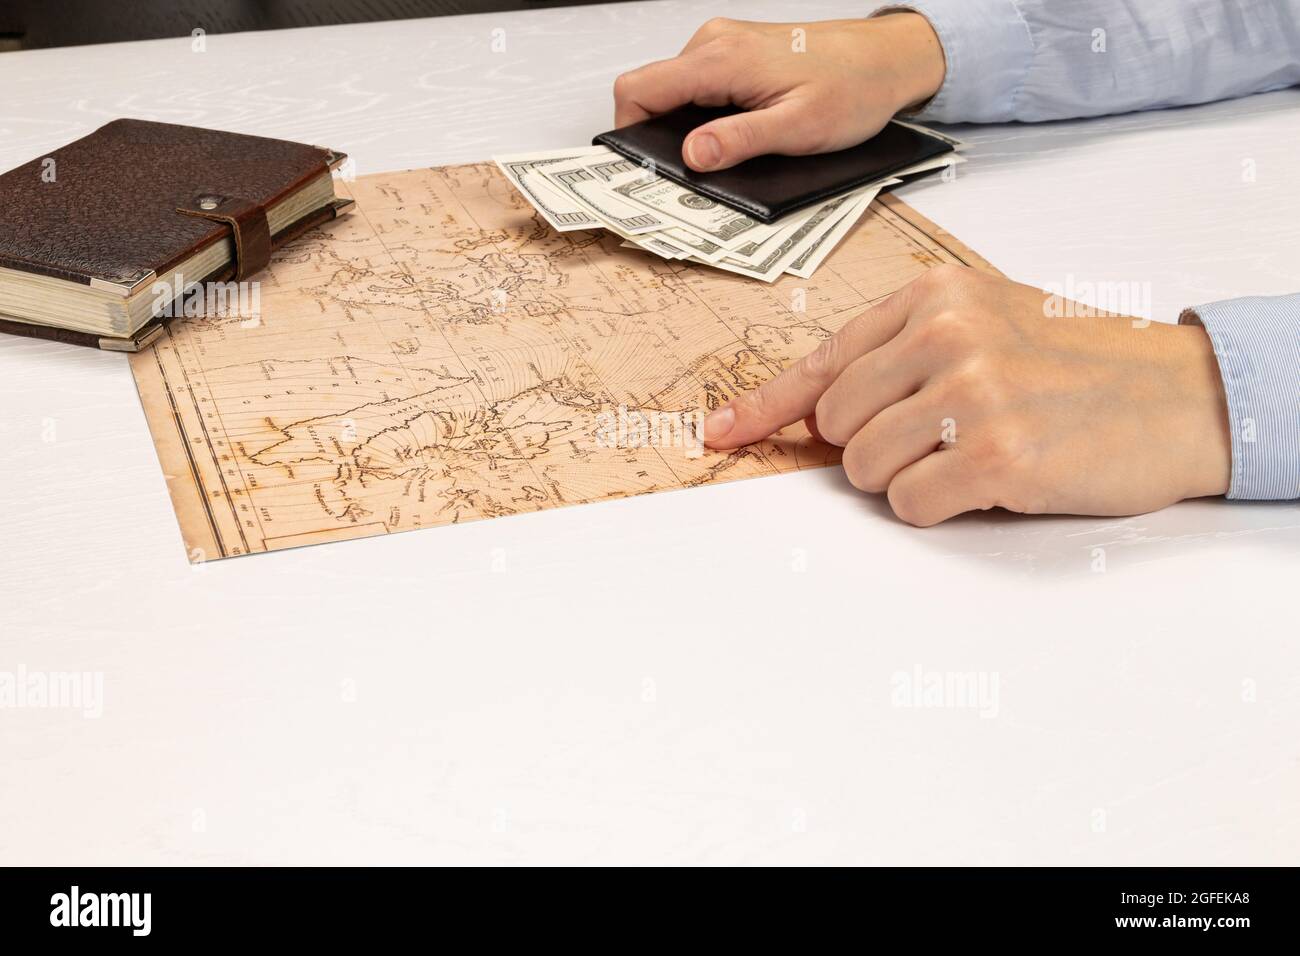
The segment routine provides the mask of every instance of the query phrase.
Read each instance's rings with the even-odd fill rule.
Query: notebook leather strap
[[[271,235],[265,209],[255,203],[236,197],[205,194],[194,197],[188,204],[177,208],[177,212],[225,223],[231,227],[235,246],[234,281],[241,281],[265,268],[269,264],[272,247]]]

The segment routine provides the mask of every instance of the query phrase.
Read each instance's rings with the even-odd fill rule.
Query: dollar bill
[[[807,220],[817,214],[823,204],[800,210],[783,217],[772,224],[777,230],[761,241],[751,242],[734,250],[725,253],[725,258],[736,262],[755,265],[765,260],[771,251],[800,229]]]
[[[949,153],[926,160],[905,168],[895,173],[893,177],[904,177],[960,164],[966,161],[964,157],[956,153]]]
[[[957,150],[965,149],[968,144],[956,138],[924,126],[896,119],[890,121],[902,127],[914,130],[923,134],[940,140],[950,145]]]
[[[783,272],[807,279],[865,212],[883,186],[898,184],[899,180],[889,180],[879,186],[868,187],[791,217],[790,225],[763,243],[757,245],[756,251],[744,258],[730,252],[708,260],[691,252],[689,257],[692,261],[766,281],[773,281]],[[638,241],[652,237],[638,236]],[[664,234],[660,233],[654,236],[662,239]]]
[[[655,216],[662,224],[662,228],[656,232],[656,238],[680,248],[684,255],[694,254],[709,261],[715,261],[726,254],[726,250],[703,235],[684,226],[666,222]],[[600,180],[610,198],[617,200],[609,186],[612,182],[630,173],[643,171],[641,166],[624,156],[612,152],[607,156],[594,156],[583,160],[583,166]]]
[[[579,147],[553,151],[493,157],[494,161],[506,177],[529,201],[556,231],[568,231],[601,228],[600,220],[548,182],[540,170],[557,163],[570,163],[583,157],[613,153],[605,147]]]
[[[766,238],[774,232],[775,228],[665,178],[641,169],[636,169],[610,182],[611,189],[621,196],[660,215],[726,249],[732,250]]]
[[[785,268],[786,273],[802,278],[811,278],[815,271],[866,211],[884,186],[897,184],[900,180],[891,180],[877,187],[862,191],[859,196],[830,227],[817,236],[816,240],[805,247]]]
[[[636,170],[638,166],[624,157],[610,152],[606,155],[579,158],[573,162],[556,163],[538,168],[544,178],[571,201],[604,223],[613,225],[623,232],[632,235],[663,230],[673,225],[653,212],[621,198],[607,187],[610,180]]]
[[[684,227],[674,227],[655,234],[659,238],[684,249],[688,254],[693,255],[707,262],[715,262],[727,255],[729,251],[704,237]]]
[[[899,178],[882,179],[767,224],[668,179],[601,145],[495,157],[496,164],[550,225],[560,232],[604,228],[622,238],[625,247],[642,249],[668,260],[686,259],[771,283],[784,272],[808,279],[866,211],[881,188],[901,182]],[[905,177],[963,162],[963,157],[953,152],[919,162],[894,175]],[[914,127],[961,149],[960,141],[921,127]]]
[[[834,221],[860,197],[860,191],[843,195],[822,205],[777,245],[758,263],[749,263],[727,258],[711,264],[717,268],[758,279],[765,282],[772,282],[782,274],[788,266],[833,225]]]
[[[605,228],[624,240],[624,245],[631,244],[665,258],[672,259],[686,258],[690,251],[665,240],[660,233],[648,233],[636,235],[624,232],[606,223]]]
[[[713,263],[725,259],[753,265],[766,261],[772,249],[780,246],[791,234],[805,235],[800,231],[806,222],[816,214],[816,209],[798,211],[773,223],[764,224],[672,181],[638,168],[609,182],[614,191],[667,218],[674,219],[692,232],[727,250],[725,257],[702,257]],[[958,154],[949,153],[914,164],[900,171],[896,176],[906,176],[941,168],[965,161]],[[885,177],[859,188],[881,188],[888,182],[898,182],[894,177]]]
[[[620,245],[625,248],[637,249],[654,253],[662,258],[670,260],[684,259],[689,257],[690,253],[675,248],[654,237],[640,237],[644,241],[639,241],[629,238],[622,241]]]

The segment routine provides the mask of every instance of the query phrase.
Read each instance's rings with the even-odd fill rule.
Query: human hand
[[[1186,498],[1227,493],[1232,459],[1226,401],[1213,348],[1204,329],[1103,314],[1028,286],[948,264],[933,269],[866,312],[771,381],[715,410],[703,423],[705,444],[727,450],[761,439],[804,417],[814,435],[843,449],[843,469],[857,489],[886,492],[893,511],[907,523],[926,527],[968,510],[1001,507],[1017,512],[1122,515],[1149,512]]]
[[[872,18],[801,24],[762,23],[715,18],[700,28],[677,58],[652,63],[618,77],[614,86],[617,126],[622,127],[691,103],[704,106],[736,105],[749,111],[713,121],[694,130],[683,143],[683,160],[697,172],[723,169],[760,154],[803,155],[849,148],[876,134],[899,110],[922,102],[937,93],[945,73],[944,55],[936,34],[922,15],[900,11]]]

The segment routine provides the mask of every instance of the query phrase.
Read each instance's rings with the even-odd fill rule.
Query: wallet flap
[[[767,224],[789,213],[882,178],[953,149],[950,143],[915,128],[892,122],[866,142],[840,151],[806,156],[767,155],[756,157],[725,170],[703,173],[689,169],[682,160],[682,145],[686,135],[702,124],[740,111],[732,107],[718,108],[687,106],[666,114],[596,136],[592,143],[606,146],[661,175]]]

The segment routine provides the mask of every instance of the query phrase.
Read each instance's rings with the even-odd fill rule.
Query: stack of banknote
[[[561,232],[602,228],[622,237],[624,246],[639,248],[668,260],[686,260],[769,282],[786,273],[808,279],[863,214],[881,189],[901,182],[900,178],[887,178],[861,186],[766,224],[646,169],[603,145],[494,157],[502,171],[553,228]],[[956,165],[962,158],[954,151],[898,172],[903,177]]]

